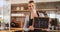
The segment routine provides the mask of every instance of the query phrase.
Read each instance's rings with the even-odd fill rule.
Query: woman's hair
[[[29,1],[29,3],[34,3],[34,1]]]

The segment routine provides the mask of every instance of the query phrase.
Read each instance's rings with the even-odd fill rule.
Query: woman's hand
[[[34,30],[34,27],[33,26],[29,26],[29,30]]]

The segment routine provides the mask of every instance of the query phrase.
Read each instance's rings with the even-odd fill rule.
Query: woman
[[[32,24],[33,24],[33,21],[34,17],[37,17],[37,14],[36,13],[34,1],[29,1],[28,6],[28,8],[31,13],[29,24],[29,28],[30,30],[34,30],[34,28]]]
[[[34,29],[33,25],[33,21],[34,17],[38,17],[36,12],[35,7],[34,1],[29,1],[28,6],[28,8],[31,13],[29,24],[29,27],[28,27],[30,31],[28,32],[38,32],[38,30]]]
[[[34,1],[29,1],[28,5],[28,9],[31,13],[31,14],[29,22],[28,21],[27,17],[28,18],[30,17],[26,16],[24,27],[25,32],[26,31],[33,30],[34,30],[34,28],[32,24],[33,24],[33,18],[38,16],[37,15],[36,13]],[[28,25],[26,24],[28,23]],[[28,28],[26,27],[28,26]],[[30,32],[31,32],[32,31],[30,31]]]

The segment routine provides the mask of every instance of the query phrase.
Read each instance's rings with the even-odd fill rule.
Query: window
[[[49,14],[48,16],[51,18],[56,18],[56,14]]]
[[[48,17],[51,18],[56,18],[56,11],[47,11]]]
[[[59,21],[60,23],[60,19],[59,17]]]
[[[0,7],[4,6],[3,5],[3,0],[0,0]]]

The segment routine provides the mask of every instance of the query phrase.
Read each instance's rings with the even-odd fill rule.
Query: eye
[[[32,6],[34,6],[33,4]]]
[[[27,6],[30,7],[32,6]]]

